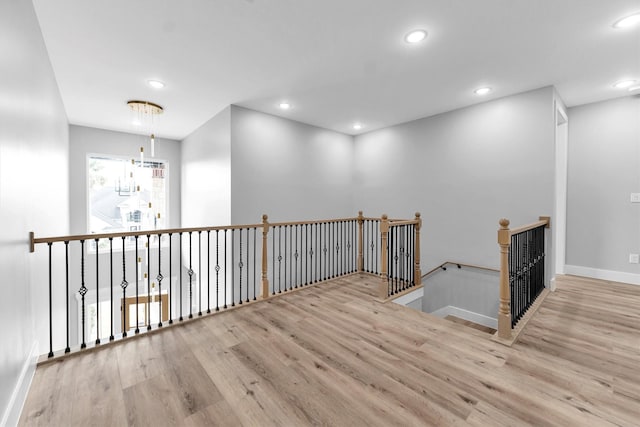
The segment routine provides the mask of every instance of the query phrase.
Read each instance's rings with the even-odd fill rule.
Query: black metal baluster
[[[66,344],[65,353],[70,353],[70,333],[69,310],[69,250],[68,252],[69,241],[65,241],[65,280],[66,302]]]
[[[323,249],[322,249],[324,256],[324,280],[329,279],[328,268],[328,258],[327,237],[327,224],[326,221],[323,225],[324,238],[323,241]]]
[[[293,274],[293,268],[292,270],[293,264],[292,260],[293,256],[293,243],[292,239],[293,233],[293,225],[291,225],[291,227],[289,231],[289,247],[288,256],[289,262],[289,290],[293,290],[293,281],[294,283]]]
[[[95,344],[98,345],[100,344],[100,329],[99,324],[100,326],[99,305],[100,307],[99,298],[99,246],[98,248],[99,239],[94,239],[96,247],[96,339]]]
[[[235,253],[234,248],[235,246],[234,229],[231,229],[231,307],[235,306]]]
[[[387,296],[393,295],[393,280],[392,275],[393,261],[392,263],[393,255],[393,245],[392,232],[393,228],[390,227],[387,237],[387,273],[388,289]]]
[[[335,230],[336,230],[335,226],[336,222],[331,222],[330,225],[331,229],[330,233],[331,245],[331,261],[332,265],[331,270],[331,277],[333,278],[337,277],[336,256],[336,249],[335,251],[336,245]]]
[[[342,275],[344,276],[347,271],[347,247],[346,243],[347,241],[347,237],[346,222],[340,220],[340,230],[342,237],[340,240],[340,246],[342,249]]]
[[[152,284],[151,275],[151,251],[150,234],[146,234],[147,240],[146,246],[147,248],[147,271],[146,275],[147,279],[147,293],[146,314],[147,312],[146,318],[147,330],[151,330],[151,288]]]
[[[122,336],[123,338],[127,336],[127,329],[128,331],[126,314],[128,306],[126,303],[126,289],[128,285],[126,278],[126,260],[125,253],[126,255],[125,245],[125,241],[126,237],[122,235],[122,261],[123,275],[122,280],[120,285],[123,291],[123,295],[121,307],[122,315]]]
[[[211,313],[210,304],[211,300],[210,295],[210,261],[211,257],[210,250],[210,230],[207,230],[207,314]]]
[[[374,254],[374,250],[375,246],[374,243],[374,239],[376,239],[376,235],[374,233],[374,221],[370,221],[370,255],[369,260],[370,266],[370,270],[369,272],[373,273],[377,273],[377,269],[375,269],[375,267],[374,262],[376,257]]]
[[[172,305],[172,277],[173,279],[172,270],[173,259],[172,256],[172,236],[173,232],[168,234],[169,244],[169,284],[168,295],[169,317],[169,324],[173,324],[173,319],[172,312],[173,314]]]
[[[253,271],[254,269],[253,280],[253,301],[257,300],[256,287],[256,241],[257,227],[254,227],[254,231],[253,236],[254,234],[253,247],[253,254],[254,266]]]
[[[82,338],[81,349],[86,348],[85,337],[85,295],[88,290],[85,285],[85,271],[84,248],[84,240],[80,240],[81,248],[81,286],[79,290],[79,294],[81,295],[81,312],[82,334]]]
[[[220,269],[219,258],[219,230],[216,230],[216,264],[215,268],[216,274],[216,311],[219,311],[219,273]]]
[[[137,264],[135,271],[136,271],[135,278],[136,300],[136,306],[135,310],[136,316],[136,323],[135,334],[139,334],[139,315],[138,317],[139,309],[139,280],[138,263],[141,267],[141,260],[139,257],[138,248],[138,244],[139,236],[135,234],[135,256]]]
[[[242,255],[242,229],[240,229],[239,232],[239,258],[240,260],[238,265],[239,267],[239,304],[242,304],[242,272],[243,268]]]
[[[404,226],[400,225],[402,226],[397,227],[399,251],[398,271],[399,281],[399,290],[401,291],[405,289],[404,276],[405,258],[404,235]]]
[[[227,307],[227,287],[228,289],[227,280],[227,271],[228,273],[227,266],[228,268],[227,259],[227,229],[225,229],[224,232],[224,303],[223,308],[226,309]]]
[[[182,231],[179,234],[179,289],[180,287],[179,296],[179,321],[183,321],[183,254]]]
[[[189,278],[189,319],[193,319],[193,307],[192,300],[193,296],[192,281],[192,277],[194,274],[192,267],[192,233],[190,230],[189,235],[189,268],[188,272]]]
[[[49,358],[53,357],[54,353],[53,352],[53,338],[52,303],[52,242],[48,242],[48,260],[49,260],[48,264],[49,282],[49,332],[50,350],[48,354]]]
[[[278,264],[278,293],[281,293],[281,269],[282,265],[281,244],[281,226],[277,226],[278,236],[278,258],[277,256]],[[276,236],[275,229],[274,231],[274,242]],[[286,290],[286,283],[285,285],[285,292]],[[274,274],[275,276],[275,272],[274,270]],[[274,254],[275,256],[275,251]]]
[[[416,239],[415,225],[411,225],[410,230],[411,252],[409,258],[410,277],[412,286],[415,286],[416,283],[414,263],[415,255],[415,247]]]
[[[202,232],[200,229],[198,232],[198,299],[199,305],[198,316],[202,316],[202,244],[201,240]]]
[[[301,286],[305,286],[308,282],[309,268],[309,256],[307,244],[308,244],[307,233],[308,229],[306,224],[300,226],[300,277],[300,282]],[[302,254],[305,254],[303,259]],[[302,234],[304,231],[304,237]],[[301,282],[304,280],[304,283]]]
[[[248,227],[246,230],[246,235],[245,239],[246,245],[246,298],[245,302],[249,302],[250,301],[249,296],[249,282],[250,264],[249,257],[250,247],[249,236],[250,230]]]
[[[312,236],[316,236],[311,239],[313,244],[311,248],[316,255],[316,262],[312,266],[315,272],[313,279],[313,283],[318,283],[318,261],[320,258],[320,251],[318,248],[318,223],[314,222],[311,226],[311,232]]]
[[[288,251],[287,246],[287,238],[289,226],[289,224],[285,225],[284,234],[284,278],[285,290],[291,290],[291,287],[287,277],[287,272],[288,258],[287,253],[288,255],[290,251]],[[289,265],[290,267],[290,262]]]
[[[299,225],[295,224],[295,250],[294,254],[295,262],[295,271],[294,269],[295,275],[295,281],[294,279],[295,284],[295,288],[298,288],[298,255],[299,257],[298,250],[298,229]]]
[[[309,284],[313,283],[313,270],[314,262],[313,255],[314,257],[313,244],[313,226],[312,223],[310,228],[309,226],[309,233],[307,238],[308,242],[309,254],[309,261],[307,265],[308,277],[308,282]],[[306,224],[305,227],[306,230]]]
[[[391,291],[389,295],[394,295],[397,289],[394,274],[394,254],[395,248],[394,233],[395,227],[389,227],[388,238],[388,243],[389,249],[388,251],[390,255],[389,258],[390,262],[388,264],[388,274],[391,280]]]
[[[271,273],[272,281],[272,295],[276,295],[276,285],[275,287],[276,280],[276,276],[275,263],[276,259],[275,252],[275,244],[276,236],[275,229],[276,228],[272,227],[273,231],[271,239],[272,241],[272,253],[271,251],[272,265]]]
[[[162,281],[164,278],[161,271],[161,240],[162,234],[157,234],[158,246],[158,274],[156,278],[158,282],[159,307],[158,311],[159,315],[159,321],[157,327],[163,327],[162,318],[163,320],[162,311]]]
[[[113,250],[113,238],[109,236],[110,258],[110,315],[110,334],[109,341],[113,341],[115,339],[113,329],[114,329],[113,308]]]

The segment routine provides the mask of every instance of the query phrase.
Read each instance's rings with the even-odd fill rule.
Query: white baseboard
[[[7,407],[0,421],[0,426],[15,426],[18,424],[23,407],[36,369],[36,365],[38,358],[38,343],[34,341],[29,355],[24,363],[19,377],[15,387],[12,393]]]
[[[415,291],[409,293],[401,296],[391,301],[393,302],[401,305],[406,306],[417,299],[422,298],[424,294],[424,287],[420,287],[420,288],[415,290]]]
[[[457,317],[482,325],[492,328],[497,329],[497,319],[492,318],[484,315],[456,307],[452,306],[445,306],[435,311],[430,313],[431,314],[443,318],[450,315]]]
[[[580,266],[566,265],[564,270],[566,275],[567,274],[598,279],[619,282],[636,285],[640,285],[640,274],[614,271]]]

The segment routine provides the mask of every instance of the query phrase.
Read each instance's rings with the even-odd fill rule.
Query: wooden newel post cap
[[[502,229],[508,229],[510,222],[508,219],[503,218],[501,219],[500,219],[499,223]]]
[[[268,216],[267,214],[263,214],[262,217],[263,222],[266,222],[268,220]]]
[[[363,216],[363,211],[358,211],[358,216],[361,217]]]
[[[383,220],[387,220],[388,218],[387,214],[383,214],[382,217]]]
[[[416,218],[420,218],[421,217],[421,213],[420,212],[416,212],[415,215]]]

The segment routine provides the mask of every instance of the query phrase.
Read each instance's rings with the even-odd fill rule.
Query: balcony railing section
[[[357,217],[314,221],[270,223],[266,214],[259,224],[135,231],[119,233],[37,238],[31,233],[31,249],[46,245],[48,260],[48,312],[49,357],[123,338],[208,314],[244,305],[324,281],[360,272],[377,276],[380,284],[380,296],[385,299],[419,284],[420,229],[421,221],[418,213],[414,220],[390,220],[384,215],[380,218],[366,218],[361,211]]]
[[[416,213],[415,220],[390,220],[384,214],[380,222],[381,237],[381,275],[382,279],[379,291],[380,298],[385,299],[400,294],[421,284],[420,249],[420,231],[422,223],[420,213]]]
[[[501,248],[500,289],[500,305],[498,317],[498,334],[500,338],[511,339],[513,330],[545,288],[546,275],[545,270],[545,229],[549,228],[550,222],[549,217],[540,217],[540,221],[514,229],[509,229],[510,222],[506,219],[501,219],[498,234],[498,242]]]

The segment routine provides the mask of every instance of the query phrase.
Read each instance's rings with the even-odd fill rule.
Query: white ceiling
[[[144,99],[166,107],[156,130],[159,135],[181,140],[230,103],[350,134],[356,134],[547,85],[555,85],[562,99],[570,106],[627,95],[626,90],[614,89],[611,84],[626,78],[640,79],[640,27],[623,30],[611,28],[617,19],[640,11],[640,0],[187,0],[121,0],[99,1],[77,0],[33,0],[70,123],[134,133],[126,100]],[[402,37],[413,28],[425,28],[429,37],[420,45],[407,45]],[[472,90],[486,84],[494,89],[490,96],[478,97]],[[145,82],[153,78],[167,83],[163,90],[151,89]],[[285,113],[276,106],[286,98],[294,107]],[[357,120],[365,126],[357,132],[351,126]]]

